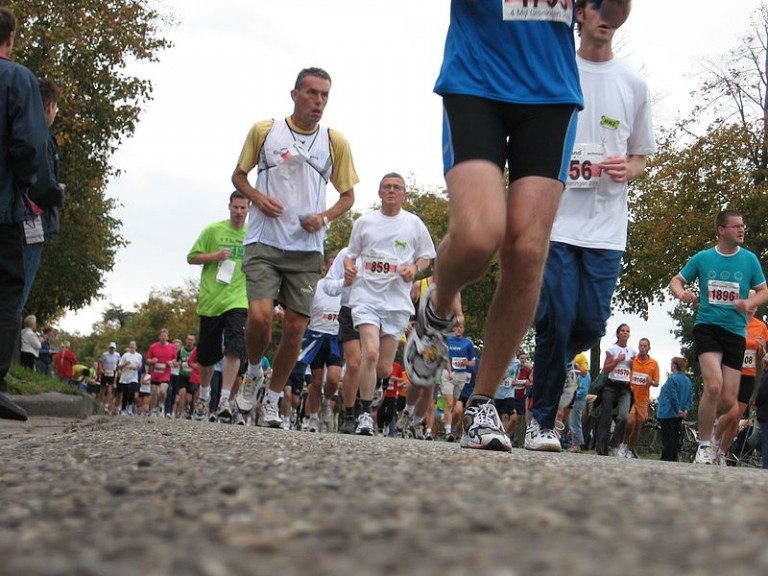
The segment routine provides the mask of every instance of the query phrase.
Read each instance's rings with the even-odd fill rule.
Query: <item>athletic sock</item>
[[[345,407],[344,410],[344,418],[348,420],[354,420],[355,418],[355,407]]]
[[[227,401],[229,400],[231,391],[226,389],[222,389],[221,391],[220,398],[221,401]]]
[[[266,402],[274,405],[278,405],[281,395],[280,393],[272,391],[271,389],[266,389],[265,400]]]
[[[205,387],[201,386],[200,389],[200,393],[199,398],[204,401],[206,401],[206,402],[210,400],[210,395],[211,387],[209,386]]]
[[[414,414],[415,410],[415,404],[407,404],[405,408],[405,412],[406,412],[410,415]]]
[[[362,410],[363,413],[367,413],[370,414],[371,412],[371,408],[372,400],[361,400]]]
[[[446,424],[448,425],[444,425],[445,430],[445,434],[448,435],[452,433],[452,425],[450,424]]]
[[[248,366],[248,371],[254,378],[258,380],[259,378],[263,377],[263,370],[261,364],[251,364],[249,361]]]

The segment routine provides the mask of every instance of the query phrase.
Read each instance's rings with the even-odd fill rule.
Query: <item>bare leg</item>
[[[705,352],[698,357],[704,383],[704,387],[698,411],[698,422],[699,440],[703,442],[711,440],[713,427],[720,395],[723,385],[723,377],[724,369],[721,364],[723,354],[715,352]]]

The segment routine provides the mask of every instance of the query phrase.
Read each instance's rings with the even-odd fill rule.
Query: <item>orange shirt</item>
[[[631,387],[635,402],[648,402],[650,399],[650,387],[654,381],[658,383],[660,379],[658,363],[653,358],[649,357],[643,362],[638,355],[633,358],[632,365],[632,370],[630,379]]]
[[[745,353],[741,373],[742,375],[751,376],[756,376],[757,370],[757,352],[764,345],[757,341],[759,337],[764,342],[768,341],[768,326],[762,321],[753,316],[749,318],[747,327],[746,344]]]

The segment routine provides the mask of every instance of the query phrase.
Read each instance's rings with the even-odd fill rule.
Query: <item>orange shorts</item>
[[[636,418],[644,422],[648,419],[649,409],[649,404],[647,401],[643,402],[643,401],[638,402],[634,402],[630,411],[630,414],[634,414]]]

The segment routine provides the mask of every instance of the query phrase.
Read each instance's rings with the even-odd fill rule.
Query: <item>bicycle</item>
[[[648,417],[643,425],[635,447],[635,450],[639,456],[646,456],[654,454],[660,454],[662,446],[661,441],[661,427],[656,417],[656,411],[658,403],[655,399],[649,402],[648,413]]]
[[[685,421],[682,423],[683,427],[683,431],[681,439],[679,455],[678,461],[691,463],[694,461],[698,448],[699,442],[698,438],[697,423],[693,421]]]

